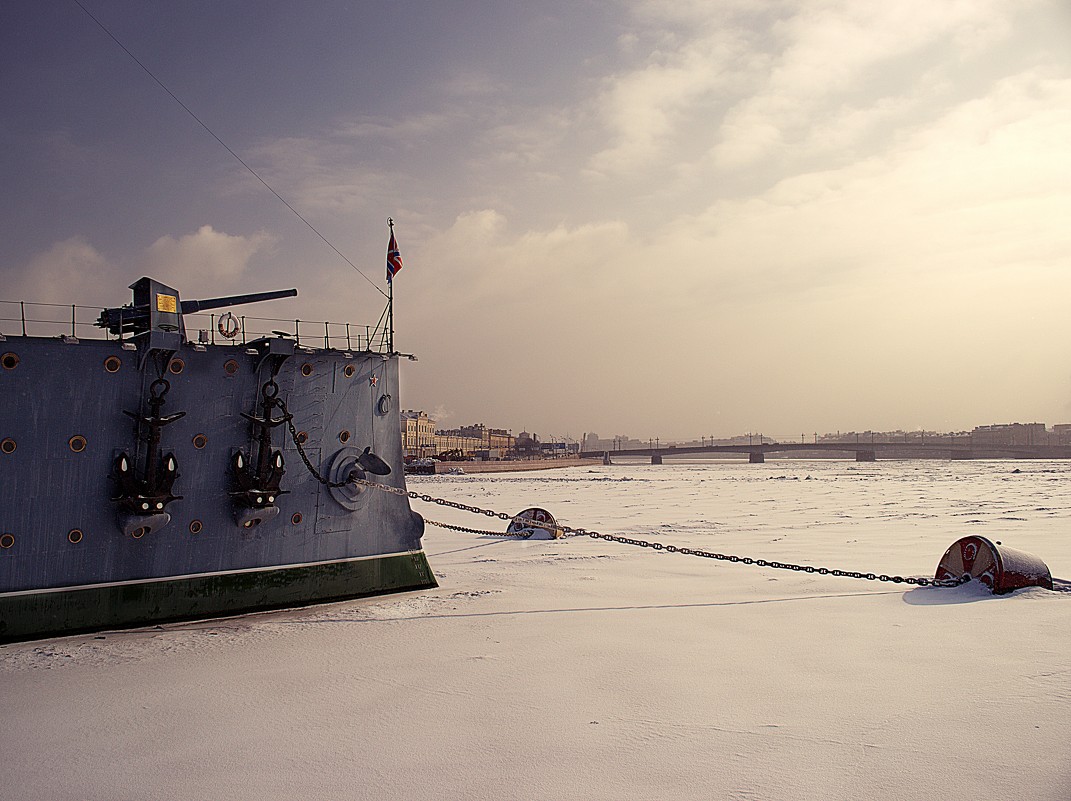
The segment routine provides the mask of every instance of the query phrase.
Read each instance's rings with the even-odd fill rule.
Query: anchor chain
[[[656,550],[749,565],[817,574],[902,584],[948,588],[959,586],[970,580],[969,576],[946,579],[932,579],[924,577],[908,577],[850,571],[745,557],[677,546],[575,528],[558,523],[557,527],[568,536],[583,536]],[[512,515],[384,485],[362,479],[351,477],[352,482],[421,501],[506,520],[513,520]],[[452,529],[477,533],[492,533],[452,526],[444,526]]]
[[[273,403],[280,408],[297,451],[305,466],[312,476],[320,483],[329,488],[339,488],[357,480],[354,474],[338,482],[333,482],[321,475],[317,470],[307,455],[299,438],[299,434],[293,422],[293,415],[289,412],[285,400],[278,398],[274,398]]]
[[[524,531],[513,533],[478,529],[450,524],[424,518],[426,523],[438,527],[461,532],[481,535],[485,536],[508,537],[517,537],[521,539],[529,539],[532,535],[532,531]],[[520,522],[526,522],[537,523],[537,521],[522,518]]]

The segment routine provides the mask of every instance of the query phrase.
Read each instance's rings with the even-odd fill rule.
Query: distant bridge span
[[[975,444],[968,441],[954,441],[932,443],[878,442],[842,442],[796,443],[768,442],[749,444],[723,444],[696,446],[662,446],[651,448],[587,451],[580,452],[580,456],[588,458],[637,457],[650,457],[652,464],[660,464],[665,457],[720,453],[749,454],[749,462],[762,464],[767,453],[808,452],[852,453],[856,461],[866,462],[875,461],[880,453],[887,458],[946,458],[954,460],[981,458],[1044,459],[1060,459],[1071,458],[1071,446],[1006,446],[986,444]]]

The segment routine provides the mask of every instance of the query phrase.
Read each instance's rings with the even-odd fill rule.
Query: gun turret
[[[121,307],[105,309],[96,322],[97,327],[106,328],[112,334],[121,337],[125,334],[137,335],[149,331],[174,332],[184,338],[185,334],[182,315],[256,302],[296,296],[297,290],[293,289],[254,293],[201,300],[180,301],[177,291],[152,279],[145,277],[131,285],[134,296],[133,304]]]

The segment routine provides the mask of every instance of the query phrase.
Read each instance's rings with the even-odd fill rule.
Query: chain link
[[[356,478],[352,475],[341,481],[333,482],[321,475],[314,466],[305,451],[299,438],[299,434],[293,422],[293,415],[289,412],[284,399],[278,399],[273,402],[280,407],[297,450],[307,469],[316,480],[328,488],[338,488],[353,483]],[[382,485],[370,484],[373,486],[384,486]]]
[[[850,571],[745,557],[677,546],[575,528],[558,523],[557,527],[568,536],[582,536],[662,551],[749,565],[817,574],[911,585],[949,588],[959,586],[970,580],[969,576],[947,579],[932,579],[925,577],[908,577]],[[412,499],[506,520],[512,520],[513,516],[428,495],[354,478],[353,482]],[[494,532],[488,532],[426,521],[432,524],[456,530],[498,536],[511,536]]]
[[[449,524],[428,519],[424,519],[426,523],[440,528],[486,536],[505,537],[517,537],[521,539],[527,539],[531,537],[533,532],[529,531],[511,532],[504,532],[478,529],[467,527]]]

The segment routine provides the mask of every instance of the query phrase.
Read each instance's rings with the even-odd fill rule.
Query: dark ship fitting
[[[81,337],[72,307],[71,335],[28,335],[24,304],[0,323],[0,642],[285,607],[437,586],[420,545],[424,524],[405,496],[351,483],[354,477],[405,489],[396,399],[399,355],[387,337],[335,335],[327,322],[313,347],[297,330],[247,335],[244,318],[203,312],[298,294],[293,290],[184,302],[177,291],[147,277],[133,283],[133,304],[104,310],[96,322],[105,338]],[[210,321],[192,340],[187,334],[187,318]],[[20,336],[2,328],[22,324]]]

